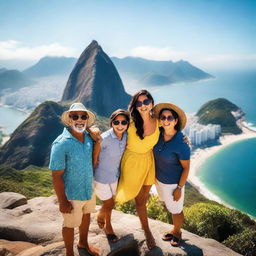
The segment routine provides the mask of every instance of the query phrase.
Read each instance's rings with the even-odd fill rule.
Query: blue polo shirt
[[[99,156],[99,163],[97,167],[95,169],[95,180],[98,182],[105,184],[111,184],[117,181],[119,177],[120,173],[120,162],[124,151],[126,146],[127,134],[125,131],[121,140],[117,139],[119,138],[115,135],[113,128],[111,128],[102,134],[101,150]]]
[[[85,134],[85,138],[83,143],[78,140],[64,127],[63,133],[56,138],[52,145],[49,168],[51,170],[64,170],[64,174],[62,176],[64,182],[65,192],[68,200],[90,200],[92,195],[93,170],[92,163],[92,157],[93,141],[86,131]]]
[[[156,170],[156,178],[161,182],[165,184],[178,184],[183,170],[180,160],[190,160],[190,149],[188,145],[184,141],[182,132],[179,131],[174,135],[172,139],[166,142],[165,143],[163,135],[161,132],[158,142],[153,149],[154,153]]]

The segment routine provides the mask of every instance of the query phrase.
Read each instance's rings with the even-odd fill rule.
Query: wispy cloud
[[[174,51],[167,47],[161,48],[154,47],[150,46],[139,46],[130,50],[130,51],[129,55],[135,57],[139,57],[147,59],[156,60],[174,60],[174,61],[186,58],[187,57],[187,53],[185,52]]]
[[[73,48],[62,46],[62,45],[58,43],[54,43],[46,45],[41,45],[34,47],[25,46],[22,42],[14,40],[9,40],[5,41],[0,41],[0,60],[11,60],[15,59],[24,60],[36,60],[41,58],[45,56],[64,56],[68,57],[72,56],[76,56],[77,54],[76,50]]]

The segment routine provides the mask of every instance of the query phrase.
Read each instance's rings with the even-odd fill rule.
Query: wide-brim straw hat
[[[87,127],[91,127],[95,120],[95,116],[92,112],[87,109],[86,108],[82,103],[73,103],[67,111],[63,112],[62,117],[61,115],[61,119],[62,123],[66,126],[69,126],[70,124],[70,118],[69,116],[71,112],[76,112],[81,111],[86,112],[89,118],[87,120]]]
[[[185,112],[182,109],[175,105],[167,102],[168,103],[160,103],[154,106],[153,111],[155,117],[159,119],[159,114],[162,109],[171,109],[175,111],[178,115],[180,124],[181,130],[185,128],[187,119],[186,116]]]

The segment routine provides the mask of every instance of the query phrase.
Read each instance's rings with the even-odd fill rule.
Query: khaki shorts
[[[95,212],[96,200],[96,196],[94,192],[91,199],[91,200],[82,201],[76,200],[70,200],[71,203],[73,207],[73,209],[71,213],[62,213],[64,219],[63,226],[63,227],[72,228],[78,227],[81,225],[83,216],[85,214],[87,214]]]

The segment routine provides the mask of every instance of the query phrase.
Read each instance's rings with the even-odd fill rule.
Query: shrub
[[[199,203],[195,204],[189,208],[185,209],[184,214],[185,212],[185,219],[184,228],[192,232],[205,237],[212,238],[221,242],[228,238],[230,236],[243,230],[241,223],[237,218],[233,218],[232,210],[220,205],[213,204],[209,203]]]
[[[252,228],[246,227],[242,232],[231,236],[226,240],[222,243],[226,246],[243,255],[248,256],[252,256],[256,255],[256,230]]]

